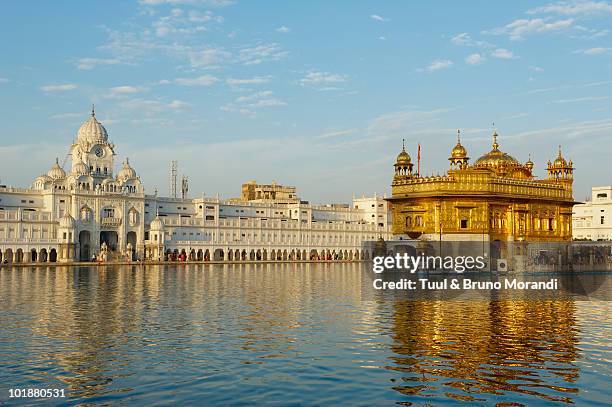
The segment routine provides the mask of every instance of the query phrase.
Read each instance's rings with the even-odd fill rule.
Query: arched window
[[[81,209],[81,219],[83,222],[87,222],[91,221],[92,213],[91,209],[89,207],[85,206],[84,205]]]
[[[138,222],[138,213],[136,209],[134,208],[133,208],[129,211],[128,216],[129,223],[131,226],[135,226]]]

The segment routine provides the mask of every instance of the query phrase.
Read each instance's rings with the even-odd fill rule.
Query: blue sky
[[[0,17],[0,155],[1,183],[24,186],[49,168],[57,155],[63,160],[81,122],[87,119],[92,102],[116,147],[118,165],[127,155],[150,192],[167,193],[170,160],[179,160],[179,172],[190,176],[192,195],[237,196],[242,182],[252,179],[296,185],[303,198],[316,202],[347,202],[355,194],[389,193],[393,163],[404,137],[410,154],[416,159],[417,142],[422,144],[422,173],[432,174],[446,172],[457,129],[462,129],[463,142],[473,160],[490,149],[493,121],[498,132],[501,149],[526,162],[530,153],[538,176],[545,176],[545,162],[554,158],[559,144],[576,165],[575,198],[583,200],[592,185],[612,184],[608,164],[612,151],[612,4],[604,1],[560,2],[380,2],[368,1],[254,2],[222,0],[147,0],[130,2],[3,2]]]

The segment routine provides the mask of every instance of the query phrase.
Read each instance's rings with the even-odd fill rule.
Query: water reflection
[[[432,396],[441,393],[454,399],[470,401],[486,401],[482,394],[494,395],[498,398],[510,393],[513,399],[519,399],[524,395],[554,401],[571,402],[571,395],[579,391],[575,383],[580,371],[573,363],[578,357],[574,312],[575,304],[570,301],[474,301],[470,302],[398,301],[395,305],[393,352],[397,354],[390,359],[394,362],[388,368],[402,373],[400,383],[393,388],[404,395]]]
[[[70,403],[100,404],[122,402],[180,404],[253,404],[262,402],[316,404],[445,404],[485,402],[516,402],[530,405],[545,401],[569,403],[604,400],[610,351],[607,339],[611,334],[608,303],[515,300],[465,301],[411,301],[382,293],[372,295],[370,281],[359,264],[283,265],[170,266],[24,269],[0,270],[0,404],[6,399],[9,387],[66,388]]]

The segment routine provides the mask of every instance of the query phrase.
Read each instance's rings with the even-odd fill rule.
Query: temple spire
[[[93,117],[95,117],[95,106],[96,105],[92,104],[91,115]]]
[[[460,131],[461,130],[457,129],[457,143],[460,144]]]

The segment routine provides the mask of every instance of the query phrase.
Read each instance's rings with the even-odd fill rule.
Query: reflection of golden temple
[[[497,132],[493,133],[492,149],[470,165],[467,151],[461,143],[459,131],[457,141],[449,156],[450,168],[446,175],[423,177],[413,172],[413,165],[410,157],[403,147],[397,158],[392,186],[392,197],[387,199],[392,202],[394,235],[428,240],[553,241],[570,241],[572,236],[571,223],[573,200],[572,192],[573,174],[573,163],[563,158],[560,147],[556,160],[547,166],[548,179],[538,180],[533,174],[534,163],[530,159],[523,164],[515,158],[499,149]]]
[[[504,393],[510,393],[515,401],[520,394],[545,400],[571,403],[573,396],[577,391],[577,381],[580,370],[574,364],[579,355],[576,332],[575,303],[571,301],[500,300],[492,301],[424,301],[400,300],[395,303],[394,328],[394,342],[391,348],[395,355],[387,369],[400,372],[403,378],[393,389],[408,396],[429,396],[443,392],[447,397],[464,401],[484,401],[481,397],[488,395],[500,396]],[[553,373],[550,366],[555,366]]]

